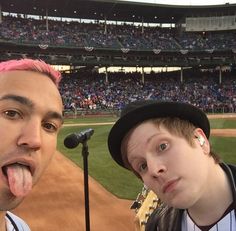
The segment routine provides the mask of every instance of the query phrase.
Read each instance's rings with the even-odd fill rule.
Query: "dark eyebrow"
[[[48,112],[47,115],[48,118],[51,118],[60,120],[60,121],[63,125],[64,121],[63,116],[59,113],[55,112],[51,111],[53,112]]]
[[[32,101],[25,97],[24,97],[17,95],[12,94],[8,94],[3,96],[0,98],[0,101],[5,100],[12,100],[17,102],[23,105],[27,106],[32,109],[34,108],[34,105]],[[47,116],[48,118],[52,118],[60,120],[61,123],[64,123],[64,121],[63,117],[60,113],[52,111],[49,111],[47,114]]]
[[[31,108],[33,108],[33,102],[25,97],[24,97],[17,95],[12,94],[8,94],[3,96],[0,98],[0,101],[5,100],[12,100],[27,106]]]

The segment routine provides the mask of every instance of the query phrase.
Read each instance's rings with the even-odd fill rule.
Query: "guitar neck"
[[[149,190],[148,190],[146,195],[140,194],[136,200],[136,204],[137,202],[139,205],[137,209],[136,207],[136,213],[134,221],[135,225],[135,231],[143,231],[145,230],[145,226],[147,222],[148,219],[152,213],[158,206],[159,200],[157,196],[153,191]],[[140,198],[141,196],[141,200]]]

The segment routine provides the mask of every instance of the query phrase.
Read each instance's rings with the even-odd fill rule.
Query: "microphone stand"
[[[85,217],[86,231],[90,231],[90,222],[89,205],[89,194],[88,177],[88,154],[89,156],[87,141],[86,139],[83,143],[82,141],[82,154],[83,158],[84,172],[84,189],[85,207]]]
[[[88,150],[87,139],[88,141],[93,134],[94,132],[94,130],[90,128],[86,130],[79,133],[75,133],[71,134],[65,138],[64,143],[64,145],[68,148],[74,148],[78,146],[80,142],[81,144],[82,142],[82,151],[84,170],[84,189],[85,207],[85,217],[86,231],[90,231],[90,223],[89,204],[89,196],[88,177],[88,157],[89,153]]]

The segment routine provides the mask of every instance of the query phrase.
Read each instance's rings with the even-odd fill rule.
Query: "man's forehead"
[[[27,71],[15,70],[17,71],[12,71],[0,72],[0,87],[4,85],[9,85],[9,87],[15,87],[16,85],[20,85],[17,87],[22,88],[25,86],[26,88],[33,85],[34,88],[36,89],[40,87],[40,86],[54,88],[58,90],[58,88],[50,77],[43,73],[31,71]]]

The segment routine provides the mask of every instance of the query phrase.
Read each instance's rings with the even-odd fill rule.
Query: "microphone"
[[[90,139],[91,136],[93,135],[94,131],[92,128],[88,128],[90,129],[87,129],[78,133],[73,133],[69,135],[65,138],[64,143],[65,147],[70,148],[68,149],[72,149],[78,146],[80,142],[81,143],[82,143]]]

